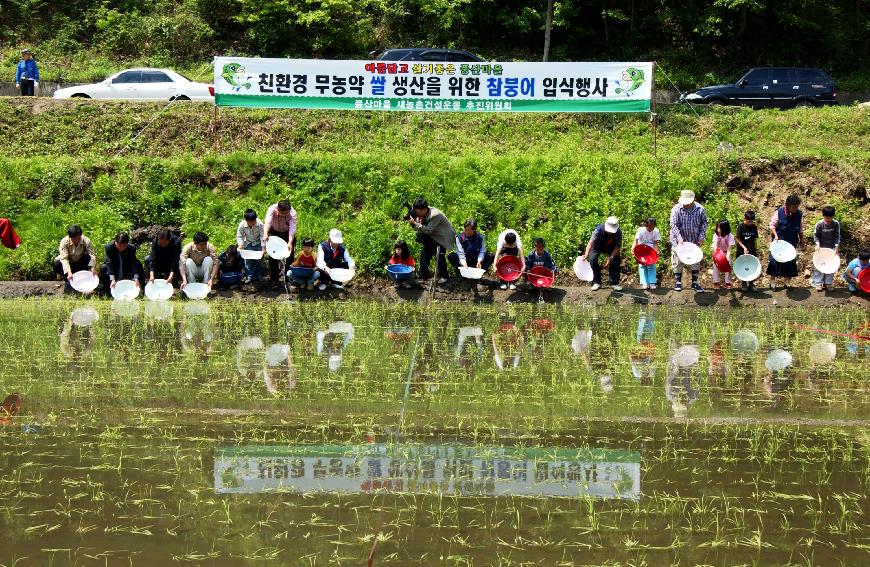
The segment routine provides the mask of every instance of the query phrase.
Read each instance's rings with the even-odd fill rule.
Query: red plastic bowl
[[[496,264],[496,273],[499,279],[505,282],[513,282],[520,278],[522,274],[524,266],[522,259],[516,256],[502,256]]]
[[[864,268],[859,273],[857,278],[859,286],[865,293],[870,293],[870,268]]]
[[[717,248],[714,252],[712,257],[715,264],[719,271],[723,273],[730,273],[732,269],[729,261],[727,257],[721,249]]]
[[[658,262],[659,256],[658,252],[650,246],[643,244],[639,244],[634,247],[633,252],[635,259],[641,264],[645,266],[656,264]]]
[[[541,288],[547,288],[551,287],[554,281],[554,272],[542,266],[536,266],[526,272],[527,281],[534,287]]]

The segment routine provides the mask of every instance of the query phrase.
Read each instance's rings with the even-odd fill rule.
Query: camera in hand
[[[405,215],[401,218],[404,220],[409,220],[417,217],[413,209],[411,204],[406,201],[402,205],[407,211]]]

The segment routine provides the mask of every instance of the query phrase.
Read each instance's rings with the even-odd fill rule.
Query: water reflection
[[[697,345],[681,345],[673,350],[669,358],[667,370],[667,377],[665,391],[666,398],[671,403],[671,407],[674,417],[685,417],[688,411],[688,407],[697,400],[698,394],[695,384],[697,384],[698,363],[700,359],[700,352]]]
[[[96,340],[96,330],[94,326],[99,319],[99,313],[92,307],[82,307],[73,310],[64,324],[59,336],[60,351],[71,364],[74,369],[80,370],[83,356],[93,350]]]
[[[482,362],[484,353],[484,333],[482,328],[478,326],[464,326],[458,330],[455,351],[455,358],[458,366],[468,369]]]
[[[211,351],[214,338],[214,326],[211,316],[211,307],[204,301],[193,301],[185,304],[183,311],[182,331],[182,347],[184,351],[195,356],[201,360],[206,360]]]
[[[354,340],[355,332],[353,324],[343,321],[337,321],[330,324],[326,331],[317,331],[316,338],[317,355],[327,354],[327,363],[328,369],[333,372],[337,371],[341,367],[342,359],[342,355],[346,347]]]
[[[294,390],[297,384],[296,371],[293,361],[292,351],[288,344],[276,344],[272,343],[266,350],[265,357],[265,365],[262,370],[266,390],[271,394],[276,395]]]
[[[517,448],[446,445],[401,444],[395,445],[368,444],[364,445],[284,446],[253,445],[216,448],[214,462],[214,488],[217,493],[312,492],[370,493],[379,491],[467,496],[509,496],[566,497],[589,496],[603,498],[638,498],[640,493],[640,453],[620,450],[556,448]]]
[[[497,329],[492,338],[492,344],[494,356],[494,362],[497,369],[502,371],[508,368],[518,368],[521,357],[521,352],[524,342],[524,338],[513,319],[502,316]]]

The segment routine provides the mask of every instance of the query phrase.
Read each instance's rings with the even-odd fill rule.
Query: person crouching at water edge
[[[54,259],[53,266],[54,272],[63,278],[65,282],[65,291],[71,291],[70,279],[74,273],[84,270],[89,270],[95,275],[99,274],[96,268],[96,255],[90,239],[84,235],[81,227],[77,225],[72,225],[68,228],[67,235],[60,242],[58,248],[59,255]]]
[[[218,257],[219,265],[219,270],[218,281],[220,285],[227,288],[237,285],[242,282],[244,276],[245,264],[238,251],[238,245],[231,245]]]
[[[771,233],[772,241],[783,240],[789,243],[797,250],[802,246],[804,237],[803,232],[803,214],[799,207],[801,200],[798,195],[792,195],[786,198],[784,206],[777,209],[770,220],[769,228]],[[789,289],[792,278],[797,276],[797,258],[787,262],[777,262],[771,254],[766,272],[771,278],[771,289],[776,290],[779,278],[783,280],[783,288]]]
[[[388,265],[402,265],[414,268],[415,266],[415,262],[408,245],[403,239],[396,242],[393,255],[389,259]],[[411,288],[416,275],[412,272],[406,281],[396,281],[396,287]]]
[[[130,239],[128,233],[118,233],[113,242],[108,243],[104,249],[105,259],[100,271],[104,293],[109,293],[119,280],[133,280],[139,288],[140,280],[144,275],[143,266],[136,256],[136,246],[130,243]]]
[[[149,283],[159,279],[177,287],[181,280],[179,269],[179,263],[182,247],[181,239],[169,230],[164,228],[158,231],[152,243],[151,252],[145,259],[145,264],[149,274]]]
[[[857,292],[859,283],[858,280],[859,274],[864,270],[870,269],[870,249],[861,250],[858,257],[849,262],[843,274],[843,278],[847,283],[849,291],[853,293]]]
[[[180,257],[179,266],[182,276],[181,290],[185,288],[188,283],[203,283],[211,287],[217,276],[219,265],[215,247],[210,243],[207,235],[202,232],[196,232],[192,242],[187,244],[183,249]]]
[[[329,239],[322,242],[318,248],[316,260],[316,266],[321,272],[321,283],[318,287],[319,290],[325,290],[328,284],[337,289],[343,289],[343,285],[339,283],[333,282],[330,276],[332,269],[355,269],[355,263],[348,253],[343,243],[343,236],[340,230],[334,228],[329,231]]]
[[[621,261],[620,249],[622,242],[622,233],[616,216],[610,216],[603,224],[599,224],[593,231],[582,258],[587,258],[591,265],[593,274],[592,292],[600,289],[602,276],[601,271],[602,267],[608,268],[611,287],[618,292],[623,288],[619,285]],[[599,255],[608,255],[602,266],[598,262]]]
[[[497,264],[500,259],[505,256],[512,256],[524,258],[522,242],[517,232],[513,229],[506,229],[500,233],[497,240],[496,251],[493,261]],[[500,289],[505,290],[515,290],[516,286],[513,282],[501,284]]]
[[[685,242],[690,242],[702,247],[704,242],[708,225],[708,219],[704,207],[696,202],[694,192],[687,190],[682,190],[678,203],[673,206],[670,216],[670,239],[672,247],[671,259],[675,278],[674,291],[682,291],[682,277],[684,267],[688,267],[691,273],[691,287],[696,292],[704,291],[699,282],[700,262],[686,266],[681,262],[676,252],[676,247]]]
[[[494,258],[492,253],[486,252],[484,237],[481,233],[477,231],[477,222],[473,219],[469,219],[465,221],[463,231],[459,233],[455,239],[455,251],[449,253],[447,258],[458,274],[460,267],[467,267],[487,269],[492,265]]]
[[[430,207],[425,199],[419,198],[412,206],[412,215],[408,216],[408,222],[417,233],[416,239],[422,246],[419,275],[420,279],[428,279],[432,277],[430,267],[433,256],[437,256],[436,263],[438,277],[437,284],[443,284],[447,282],[447,266],[445,257],[447,249],[452,249],[455,245],[456,232],[453,226],[443,213],[437,209]]]
[[[545,242],[543,238],[538,238],[534,240],[534,248],[525,260],[525,267],[526,271],[530,271],[532,268],[539,267],[543,267],[550,270],[555,276],[556,270],[556,265],[550,254],[545,248]]]
[[[309,292],[314,289],[316,283],[320,280],[321,272],[316,269],[317,257],[314,250],[315,246],[315,240],[307,237],[302,240],[302,251],[291,265],[291,268],[307,268],[312,270],[310,274],[307,278],[298,277],[293,275],[292,269],[287,272],[286,276],[291,280],[293,284],[301,288],[304,285]]]

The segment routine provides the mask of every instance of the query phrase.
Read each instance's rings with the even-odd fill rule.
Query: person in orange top
[[[313,270],[306,279],[292,275],[292,270],[288,270],[286,276],[296,285],[300,287],[305,286],[307,290],[311,291],[321,276],[320,271],[316,269],[315,241],[311,238],[305,238],[302,242],[302,251],[291,265],[293,267],[309,268]]]
[[[413,268],[416,264],[407,244],[403,239],[396,242],[394,249],[394,253],[389,260],[389,265],[405,265]],[[396,281],[397,287],[412,288],[412,283],[416,278],[416,274],[412,272],[408,279],[401,281]]]

